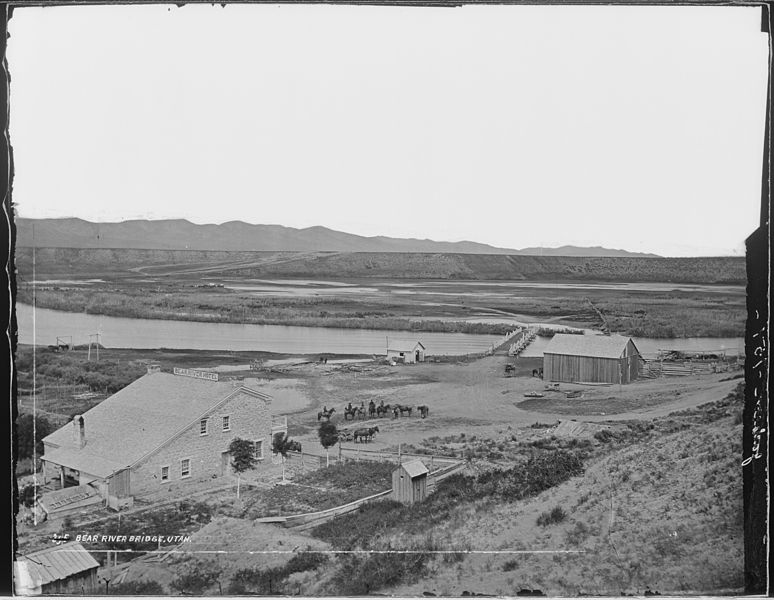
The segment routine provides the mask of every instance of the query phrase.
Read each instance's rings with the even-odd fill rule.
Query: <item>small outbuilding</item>
[[[14,567],[14,586],[16,595],[43,595],[60,594],[69,596],[94,594],[98,592],[97,572],[100,565],[88,551],[78,542],[70,542],[17,557]]]
[[[543,377],[545,381],[624,384],[638,379],[642,360],[640,353],[631,338],[618,335],[598,335],[556,334],[545,348],[543,363]]]
[[[429,471],[421,460],[417,459],[402,464],[392,473],[392,481],[393,499],[406,504],[411,504],[424,500],[427,494],[427,481]]]
[[[398,339],[394,340],[388,339],[387,350],[387,359],[393,361],[408,364],[412,364],[418,362],[424,362],[425,358],[425,348],[423,344],[417,340],[404,340]]]

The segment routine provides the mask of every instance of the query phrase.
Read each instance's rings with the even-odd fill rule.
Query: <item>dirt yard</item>
[[[379,432],[366,447],[379,450],[403,444],[414,444],[430,436],[470,435],[491,436],[506,431],[516,431],[534,424],[573,420],[597,422],[652,418],[699,405],[725,396],[738,384],[738,380],[723,381],[729,374],[712,374],[638,381],[628,385],[593,386],[561,384],[558,391],[547,391],[545,382],[527,374],[538,365],[532,358],[516,362],[521,376],[505,376],[504,367],[509,358],[497,355],[473,361],[454,363],[428,363],[393,367],[377,363],[350,365],[299,364],[286,367],[283,380],[246,382],[276,397],[272,410],[276,414],[289,414],[288,422],[291,436],[302,443],[304,452],[325,455],[317,438],[318,412],[324,407],[336,409],[332,421],[340,428],[379,426]],[[416,408],[409,416],[344,421],[344,409],[349,402],[367,407],[371,399],[376,404],[404,404]],[[419,404],[429,406],[429,417],[421,420],[416,409]],[[544,398],[525,398],[528,392],[541,392]],[[581,397],[567,398],[564,392],[580,391]]]

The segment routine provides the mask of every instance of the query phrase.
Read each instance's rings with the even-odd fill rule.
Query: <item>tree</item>
[[[43,446],[42,439],[54,431],[52,424],[44,417],[26,413],[19,417],[16,424],[16,432],[18,443],[18,456],[21,458],[32,458],[34,453],[37,457],[43,454]]]
[[[288,437],[287,433],[277,432],[274,436],[272,442],[272,449],[273,453],[282,455],[282,480],[285,481],[285,462],[288,452],[293,451],[300,451],[300,444]]]
[[[319,425],[318,434],[321,445],[326,449],[326,466],[329,466],[329,448],[336,444],[339,440],[339,433],[334,423],[324,421]]]
[[[234,438],[227,449],[231,456],[231,467],[238,476],[237,493],[239,499],[241,476],[242,473],[253,468],[257,461],[255,454],[255,445],[253,442],[239,438]]]

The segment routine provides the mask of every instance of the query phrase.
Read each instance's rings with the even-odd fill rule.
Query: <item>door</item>
[[[421,479],[422,478],[418,477],[412,480],[412,501],[416,502],[422,500],[422,484]]]
[[[229,472],[230,468],[230,453],[227,451],[221,453],[221,475],[224,475]]]

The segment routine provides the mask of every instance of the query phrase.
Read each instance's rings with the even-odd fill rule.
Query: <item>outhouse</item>
[[[424,500],[427,494],[427,478],[429,471],[421,460],[417,459],[402,464],[392,473],[392,483],[393,499],[407,504],[411,504]]]

